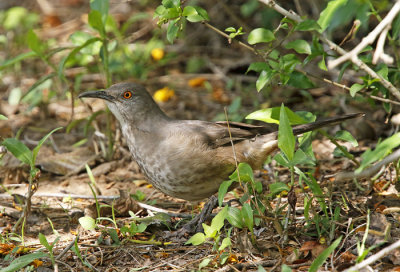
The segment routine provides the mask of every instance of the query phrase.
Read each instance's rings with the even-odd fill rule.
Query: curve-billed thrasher
[[[80,94],[78,98],[87,97],[104,99],[112,112],[120,122],[123,134],[133,157],[154,187],[171,196],[188,200],[200,200],[210,196],[217,192],[220,185],[235,169],[235,157],[238,163],[246,162],[254,169],[260,168],[268,155],[278,148],[277,132],[265,133],[265,127],[233,122],[229,122],[229,129],[226,122],[209,122],[197,120],[175,120],[164,114],[143,86],[132,83],[118,83],[103,91],[91,91]],[[354,118],[363,114],[350,114],[294,127],[293,131],[296,135]],[[236,156],[234,156],[231,141],[235,146]]]

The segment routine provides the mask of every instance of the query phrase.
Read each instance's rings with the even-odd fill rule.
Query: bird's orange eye
[[[124,91],[123,98],[128,99],[129,99],[133,96],[132,95],[131,91],[126,91],[125,93]]]

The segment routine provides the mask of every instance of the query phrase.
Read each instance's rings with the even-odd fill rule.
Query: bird
[[[238,163],[243,162],[248,164],[254,169],[260,169],[268,156],[278,149],[278,131],[271,132],[266,126],[259,126],[236,122],[213,122],[198,120],[179,120],[168,117],[159,107],[145,87],[135,83],[126,82],[115,84],[105,90],[87,91],[80,94],[78,98],[94,98],[103,99],[120,124],[122,133],[132,156],[150,183],[158,190],[170,196],[190,201],[199,201],[214,195],[223,181],[228,180],[230,175],[234,172]],[[326,126],[340,123],[346,120],[362,116],[362,113],[355,113],[326,119],[293,127],[293,133],[297,135]]]

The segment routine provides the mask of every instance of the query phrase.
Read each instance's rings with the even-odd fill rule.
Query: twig
[[[344,62],[350,59],[354,62],[358,59],[358,54],[368,45],[373,43],[378,35],[382,33],[382,32],[387,26],[391,24],[396,15],[400,12],[400,0],[398,0],[394,5],[385,18],[378,24],[374,30],[370,32],[367,36],[363,38],[361,42],[352,50],[338,58],[329,62],[327,68],[332,69]]]
[[[400,240],[399,240],[394,243],[381,250],[375,254],[363,261],[345,270],[344,272],[357,271],[359,271],[373,263],[382,258],[390,252],[400,247]]]
[[[79,233],[72,242],[71,241],[69,245],[68,243],[68,246],[54,259],[57,260],[58,260],[62,258],[72,247],[73,245],[74,247],[75,242],[79,240]]]
[[[400,100],[400,91],[390,82],[378,74],[356,56],[351,59],[352,62],[367,73],[372,77],[380,80],[381,84],[390,91],[393,96]],[[301,17],[296,14],[292,11],[290,12],[278,5],[275,1],[271,0],[259,0],[259,1],[272,8],[279,13],[298,23],[302,21]],[[337,52],[342,55],[348,54],[348,52],[333,42],[328,39],[319,32],[315,31],[316,35],[318,36],[320,40],[326,44],[333,50]],[[400,2],[400,0],[397,2],[398,3]]]
[[[340,181],[352,179],[368,178],[375,174],[376,173],[383,167],[388,164],[397,160],[399,160],[400,156],[400,149],[398,149],[392,153],[379,162],[372,166],[357,174],[353,172],[341,172],[336,175],[335,180],[336,181]]]
[[[378,39],[375,51],[373,57],[372,62],[373,64],[377,64],[380,58],[381,59],[385,62],[384,55],[385,55],[384,51],[384,47],[386,39],[387,34],[391,26],[392,25],[387,25],[383,30],[380,35]]]

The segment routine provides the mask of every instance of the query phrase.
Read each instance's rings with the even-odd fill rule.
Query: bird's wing
[[[189,120],[184,122],[185,130],[194,133],[198,136],[200,136],[203,143],[213,148],[224,146],[232,142],[236,142],[253,138],[261,133],[257,130],[264,127],[255,126],[236,122],[234,123],[229,122],[229,128],[226,122],[217,122],[217,123],[201,121],[193,120]]]

